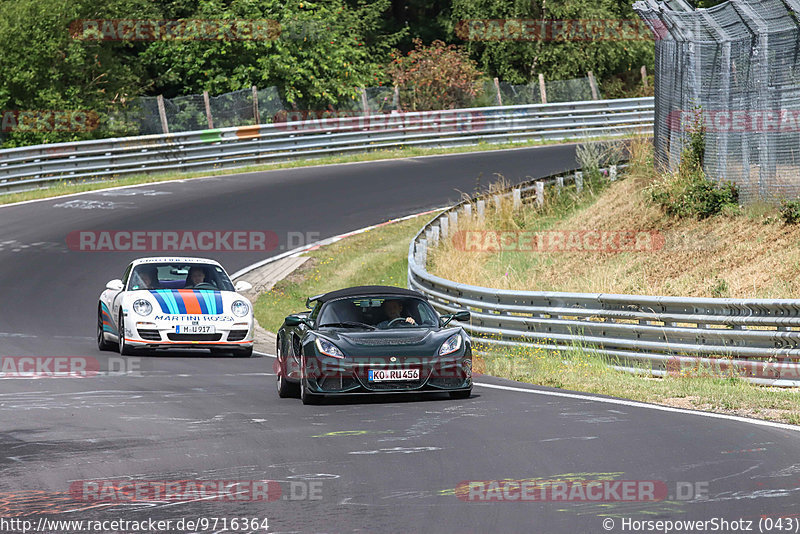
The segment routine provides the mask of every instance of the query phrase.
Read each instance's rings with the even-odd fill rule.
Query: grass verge
[[[800,425],[800,397],[797,391],[755,386],[735,377],[717,378],[690,370],[663,378],[634,375],[608,368],[606,359],[577,348],[564,353],[515,347],[474,358],[476,372],[534,384],[678,407],[734,414]],[[414,235],[432,215],[425,215],[367,231],[306,254],[311,258],[303,266],[270,290],[260,295],[255,304],[255,314],[260,324],[270,331],[276,331],[286,315],[305,309],[305,297],[348,286],[366,284],[406,285],[408,244]]]
[[[540,141],[529,141],[499,144],[481,143],[470,146],[443,148],[404,147],[390,150],[379,150],[363,153],[283,162],[215,171],[207,171],[188,173],[173,172],[151,175],[138,175],[98,181],[69,181],[57,182],[46,188],[7,194],[0,194],[0,205],[32,200],[55,197],[113,187],[127,186],[181,179],[186,179],[290,168],[373,161],[387,159],[405,158],[445,154],[453,154],[559,144],[586,141],[582,140]]]
[[[430,272],[458,282],[503,289],[705,297],[749,298],[797,298],[800,293],[800,225],[783,224],[776,206],[761,204],[727,207],[716,215],[703,217],[679,217],[667,214],[649,195],[650,188],[659,178],[654,174],[652,145],[643,139],[631,143],[631,163],[621,179],[579,195],[570,186],[559,192],[548,188],[543,210],[525,202],[521,209],[513,210],[511,201],[507,198],[496,211],[493,202],[487,202],[485,220],[459,220],[459,229],[504,232],[528,232],[553,231],[542,236],[549,241],[553,235],[566,239],[588,231],[611,237],[614,244],[627,234],[652,236],[651,246],[636,248],[582,246],[583,240],[571,249],[552,247],[542,251],[499,247],[470,249],[448,240],[430,253]]]

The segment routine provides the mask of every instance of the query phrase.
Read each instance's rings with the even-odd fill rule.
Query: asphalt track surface
[[[445,396],[356,397],[312,407],[276,396],[271,357],[242,359],[185,353],[170,356],[150,355],[124,360],[130,373],[82,378],[0,379],[0,519],[77,520],[217,519],[217,528],[175,528],[176,533],[222,531],[221,518],[268,518],[270,532],[636,532],[647,526],[623,521],[716,520],[717,532],[758,530],[759,520],[789,516],[800,520],[800,434],[789,429],[609,402],[594,396],[564,397],[547,389],[481,376],[470,400],[451,400]],[[113,353],[99,353],[94,344],[96,300],[106,281],[117,277],[137,253],[72,251],[65,244],[66,235],[75,230],[272,230],[282,237],[280,252],[288,232],[309,232],[322,238],[450,203],[499,172],[512,182],[560,171],[574,161],[574,146],[553,146],[517,150],[276,171],[149,185],[0,208],[0,356],[87,356],[99,359],[102,369],[119,364]],[[463,480],[569,480],[653,481],[668,493],[657,502],[465,502],[454,491]],[[70,493],[70,484],[85,480],[131,481],[272,480],[281,488],[274,501],[164,500],[85,502]],[[214,254],[232,272],[264,258],[264,253],[231,252]],[[75,532],[77,527],[50,527],[50,531]],[[609,531],[602,523],[610,517],[615,522]],[[0,531],[22,530],[6,524]]]

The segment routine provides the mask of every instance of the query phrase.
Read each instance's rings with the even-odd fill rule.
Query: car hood
[[[430,328],[417,328],[364,331],[344,331],[337,329],[323,329],[318,333],[333,342],[347,354],[356,355],[390,351],[394,353],[400,353],[429,354],[437,351],[445,340],[459,331],[461,327],[440,328],[432,327]]]

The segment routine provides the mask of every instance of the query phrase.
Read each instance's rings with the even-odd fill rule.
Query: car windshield
[[[317,322],[320,327],[331,326],[345,328],[385,329],[416,327],[433,327],[438,326],[438,317],[432,307],[425,300],[413,297],[379,296],[377,297],[360,297],[339,299],[325,303],[320,311]]]
[[[128,290],[157,289],[190,289],[222,291],[234,291],[233,284],[223,269],[218,265],[202,263],[165,263],[150,263],[137,265],[132,271],[128,285]]]

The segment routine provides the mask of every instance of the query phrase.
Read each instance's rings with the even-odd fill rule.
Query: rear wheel
[[[449,395],[451,399],[465,399],[470,397],[471,393],[471,389],[467,389],[469,390],[457,391],[453,391],[449,392]]]
[[[125,341],[124,317],[121,311],[120,313],[118,323],[118,346],[120,354],[126,356],[130,356],[135,354],[135,349],[131,348]]]
[[[97,334],[97,341],[98,349],[102,351],[108,351],[113,349],[113,344],[107,341],[105,338],[102,310],[98,307]]]

